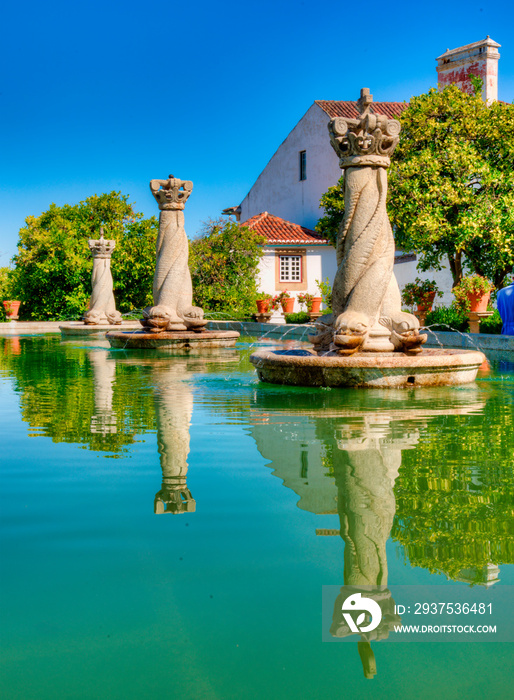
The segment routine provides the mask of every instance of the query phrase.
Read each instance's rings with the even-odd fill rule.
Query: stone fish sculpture
[[[92,294],[90,299],[88,311],[84,314],[84,323],[88,325],[107,324],[118,325],[122,323],[121,314],[116,310],[113,292],[113,281],[110,266],[112,253],[115,248],[115,240],[104,240],[103,228],[100,228],[100,239],[89,239],[88,244],[94,258],[92,276]]]
[[[349,355],[359,351],[388,352],[396,350],[411,353],[421,352],[421,346],[428,337],[419,333],[419,322],[413,314],[402,312],[400,291],[393,271],[395,251],[395,242],[386,209],[387,183],[387,169],[390,164],[390,157],[399,141],[400,123],[383,115],[371,113],[372,96],[365,87],[358,102],[361,113],[358,119],[334,118],[328,125],[331,143],[340,160],[340,166],[345,172],[345,214],[338,233],[336,250],[338,267],[333,285],[332,300],[333,313],[322,317],[317,324],[318,334],[310,338],[319,354]]]
[[[156,267],[153,285],[154,306],[144,309],[141,324],[149,331],[155,332],[174,331],[201,331],[208,323],[203,317],[204,313],[202,309],[192,305],[192,285],[188,262],[188,241],[184,227],[184,211],[185,204],[193,189],[193,182],[183,181],[170,175],[167,180],[151,180],[150,189],[159,206],[160,212],[158,237],[156,247]]]

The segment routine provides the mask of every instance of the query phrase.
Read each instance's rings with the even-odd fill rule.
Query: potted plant
[[[306,307],[307,311],[310,311],[312,306],[313,295],[312,295],[308,293],[299,293],[297,296],[297,300],[301,308]]]
[[[256,298],[256,302],[258,313],[261,314],[268,312],[270,305],[272,301],[272,295],[264,293],[260,293]]]
[[[4,300],[3,304],[6,314],[8,320],[14,320],[18,319],[18,313],[21,301],[15,300]]]
[[[491,292],[495,287],[489,280],[482,276],[476,274],[468,277],[463,277],[459,284],[453,290],[458,307],[470,312],[486,312],[487,310]]]
[[[402,301],[408,306],[413,307],[415,304],[419,313],[424,314],[428,313],[431,309],[436,296],[442,296],[442,294],[438,289],[436,282],[432,280],[423,280],[416,278],[414,282],[405,284],[402,293]]]
[[[324,313],[330,313],[332,305],[332,289],[328,277],[324,280],[315,280],[321,295],[321,301],[325,304],[325,308]],[[319,297],[316,298],[319,299]]]
[[[294,306],[294,297],[291,297],[286,289],[277,295],[272,299],[272,308],[278,308],[279,304],[281,306],[284,313],[292,313]]]

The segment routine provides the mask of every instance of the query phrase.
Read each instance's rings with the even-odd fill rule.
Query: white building
[[[299,292],[307,292],[316,296],[321,295],[316,281],[322,281],[327,278],[332,282],[337,269],[335,251],[328,241],[312,230],[270,214],[266,211],[247,219],[244,224],[263,236],[266,240],[259,268],[259,287],[261,291],[274,295],[286,289],[291,297],[297,297]],[[294,311],[301,311],[296,301]]]
[[[330,120],[337,116],[358,118],[358,107],[356,101],[336,101],[316,100],[278,148],[239,206],[223,210],[223,214],[234,214],[239,222],[245,223],[264,212],[312,231],[323,212],[319,205],[321,197],[330,187],[336,185],[341,175],[337,157],[330,144],[327,126]],[[465,91],[471,92],[473,88],[468,76],[472,73],[484,79],[484,99],[490,101],[497,98],[497,88],[498,44],[488,37],[486,39],[445,53],[437,58],[440,88],[455,81]],[[398,250],[395,272],[400,288],[417,277],[424,279],[434,279],[444,294],[437,302],[449,305],[453,301],[452,288],[452,278],[449,268],[439,272],[420,273],[416,270],[416,255],[405,255]],[[394,102],[378,102],[372,104],[371,111],[393,118],[398,118],[408,103]],[[325,250],[322,276],[333,280],[332,270],[336,270],[335,249]],[[263,290],[268,292],[271,272],[263,267],[261,273]],[[308,280],[308,293],[317,293]],[[330,255],[334,260],[329,263]]]

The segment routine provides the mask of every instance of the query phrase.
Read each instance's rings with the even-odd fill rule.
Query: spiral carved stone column
[[[122,321],[121,314],[116,310],[113,292],[113,281],[110,266],[112,253],[115,247],[115,240],[105,240],[103,236],[103,228],[100,228],[100,240],[90,239],[88,243],[94,259],[92,275],[92,292],[88,310],[84,316],[84,323],[90,325],[102,324],[106,323],[118,326]]]
[[[159,206],[160,212],[158,237],[156,247],[156,267],[153,285],[154,306],[146,308],[143,313],[142,325],[152,332],[200,330],[208,323],[203,318],[203,310],[192,305],[192,284],[188,264],[188,242],[184,227],[184,206],[193,188],[192,181],[183,181],[171,176],[166,180],[152,180],[149,187]]]
[[[338,270],[335,277],[332,296],[333,314],[322,318],[319,324],[319,333],[313,340],[318,352],[333,352],[343,355],[352,354],[358,350],[381,352],[397,350],[419,352],[427,337],[418,333],[419,321],[411,314],[402,312],[400,292],[393,272],[395,249],[393,234],[386,210],[387,184],[387,168],[390,164],[390,157],[398,143],[401,126],[398,121],[370,112],[372,97],[367,89],[362,89],[359,103],[361,114],[357,120],[337,117],[329,123],[331,144],[340,159],[340,166],[345,172],[345,215],[338,234],[337,245]]]

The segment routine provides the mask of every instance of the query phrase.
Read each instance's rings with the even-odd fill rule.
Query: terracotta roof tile
[[[333,118],[337,116],[356,119],[359,116],[358,105],[357,101],[343,101],[321,100],[316,100],[315,103],[326,112],[329,117]],[[373,102],[370,111],[375,114],[381,114],[391,118],[396,118],[400,116],[403,111],[407,108],[408,103],[404,102]]]
[[[264,212],[250,218],[241,224],[254,230],[265,237],[270,245],[285,244],[302,244],[307,246],[318,245],[328,245],[328,240],[324,239],[316,232],[268,213]]]

